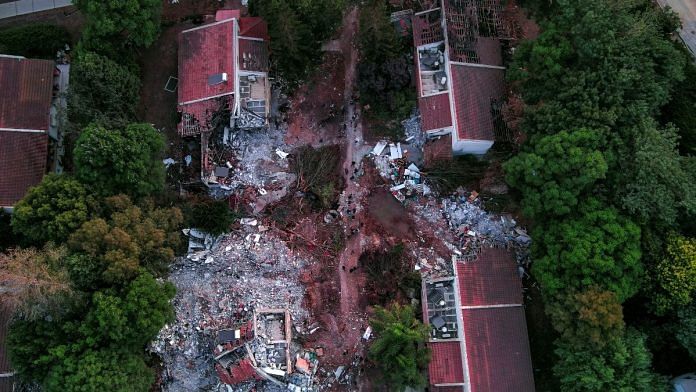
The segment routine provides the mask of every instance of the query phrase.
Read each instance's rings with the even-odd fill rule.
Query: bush
[[[230,209],[226,201],[222,200],[215,200],[205,199],[192,202],[186,212],[186,219],[187,225],[207,232],[214,235],[219,235],[228,232],[231,226],[238,218],[237,214]]]
[[[94,200],[89,196],[87,191],[81,183],[64,175],[51,174],[45,177],[40,184],[30,189],[24,197],[15,206],[12,221],[13,230],[17,233],[24,236],[32,245],[41,245],[49,241],[60,243],[64,242],[72,232],[88,219],[94,206]]]
[[[29,58],[47,59],[54,60],[58,51],[65,48],[65,44],[71,44],[71,39],[69,34],[65,28],[59,26],[42,24],[37,24],[5,29],[0,31],[0,53],[12,55],[23,56]]]
[[[318,198],[320,208],[328,208],[335,204],[342,184],[339,168],[341,153],[339,146],[327,146],[316,149],[309,146],[302,146],[291,157],[291,161],[293,169],[297,177],[297,189],[303,192],[309,192]]]

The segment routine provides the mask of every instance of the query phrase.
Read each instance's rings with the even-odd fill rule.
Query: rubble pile
[[[278,200],[287,194],[287,189],[295,179],[295,174],[288,172],[288,147],[285,143],[283,131],[274,127],[268,129],[248,131],[243,130],[229,131],[226,127],[223,132],[211,135],[208,145],[208,170],[205,174],[211,194],[218,199],[230,194],[236,189],[250,186],[256,188],[260,196],[267,196]]]
[[[501,216],[487,212],[483,209],[482,202],[475,191],[468,193],[462,191],[454,195],[443,198],[437,203],[423,203],[414,207],[416,213],[430,223],[435,223],[443,218],[446,220],[449,230],[454,236],[454,243],[442,240],[451,252],[451,260],[441,260],[445,265],[438,264],[438,269],[446,270],[452,260],[465,262],[474,259],[482,247],[487,246],[509,248],[513,248],[516,252],[518,264],[522,267],[527,268],[529,264],[529,247],[531,240],[524,229],[517,226],[517,222],[511,216]],[[424,265],[427,269],[431,265]]]
[[[265,308],[278,308],[287,309],[293,320],[294,329],[303,331],[308,312],[302,305],[304,289],[298,278],[301,268],[309,263],[287,248],[282,241],[269,230],[263,231],[265,227],[244,226],[245,232],[225,236],[208,249],[198,250],[190,257],[180,258],[173,267],[169,279],[177,287],[177,295],[173,301],[176,317],[174,321],[163,328],[150,349],[163,359],[163,389],[169,391],[208,390],[215,387],[220,381],[214,366],[214,351],[217,331],[243,324],[252,318],[254,309]]]
[[[386,141],[381,141],[376,144],[371,153],[375,166],[383,178],[388,180],[393,184],[390,188],[390,192],[398,201],[403,203],[408,198],[419,195],[426,196],[432,193],[430,187],[423,182],[420,170],[416,165],[408,160],[408,151],[403,149],[401,143],[389,143]]]

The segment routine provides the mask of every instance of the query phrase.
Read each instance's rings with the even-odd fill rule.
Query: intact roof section
[[[477,306],[511,304],[522,304],[522,285],[517,270],[517,265],[512,253],[504,249],[492,248],[483,248],[476,260],[466,263],[456,263],[456,272],[459,283],[461,306]]]
[[[267,40],[267,42],[270,38],[268,32],[268,27],[266,22],[260,17],[244,17],[240,19],[240,36],[257,38]]]
[[[456,112],[457,134],[459,139],[480,140],[493,141],[495,125],[494,120],[494,112],[501,103],[504,93],[504,70],[475,66],[451,64],[452,90]]]
[[[240,36],[239,41],[239,66],[241,70],[257,72],[268,72],[268,66],[269,62],[268,53],[268,45],[266,41],[262,41],[255,39],[248,39]]]
[[[476,309],[463,309],[462,314],[466,340],[466,346],[470,377],[471,392],[486,392],[490,391],[509,392],[534,392],[533,371],[524,310],[522,306]]]
[[[37,185],[42,179],[46,171],[47,163],[48,137],[47,133],[7,131],[0,131],[0,206],[12,206],[24,196],[30,187]]]
[[[53,61],[28,59],[13,57],[0,57],[0,109],[0,128],[40,130],[48,131],[53,87],[53,78],[55,66]]]
[[[460,342],[458,341],[436,342],[429,343],[431,350],[431,360],[429,365],[430,385],[460,383],[464,382],[462,356]]]
[[[421,117],[422,130],[425,131],[434,130],[452,126],[452,119],[449,100],[449,93],[442,93],[434,95],[419,98],[418,104]]]
[[[179,38],[179,71],[178,102],[181,103],[218,96],[222,94],[230,94],[234,92],[234,63],[233,20],[220,21],[182,32]],[[227,73],[227,81],[213,85],[208,84],[208,77],[222,73]]]

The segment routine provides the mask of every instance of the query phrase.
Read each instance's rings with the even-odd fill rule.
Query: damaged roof
[[[432,340],[428,343],[433,354],[429,367],[430,383],[434,391],[459,391],[472,392],[501,391],[534,392],[534,385],[532,363],[523,303],[521,280],[517,274],[517,264],[513,254],[507,250],[489,247],[483,249],[475,260],[465,263],[455,262],[455,279],[459,293],[456,297],[456,308],[460,314],[459,329],[462,333],[456,339]],[[427,308],[424,312],[424,322],[429,323]],[[425,307],[428,301],[426,292]]]
[[[494,140],[494,105],[501,103],[504,93],[504,78],[505,70],[470,66],[464,65],[450,64],[452,87],[457,127],[457,134],[459,139],[484,140]]]

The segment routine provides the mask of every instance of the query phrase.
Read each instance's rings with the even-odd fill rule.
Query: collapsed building
[[[177,130],[182,137],[201,137],[201,178],[205,184],[218,185],[217,178],[225,178],[229,173],[230,165],[220,153],[214,160],[211,148],[214,142],[224,145],[231,141],[233,131],[262,129],[267,126],[270,103],[270,82],[268,76],[269,36],[266,22],[260,17],[241,17],[241,10],[218,10],[214,21],[181,32],[179,38],[179,58],[178,110],[180,117]],[[213,140],[215,131],[219,134],[219,140]]]
[[[252,319],[234,329],[223,329],[218,331],[214,353],[216,362],[215,369],[222,383],[234,386],[266,381],[287,390],[300,392],[312,390],[312,379],[318,367],[318,361],[315,353],[308,351],[291,349],[292,339],[292,320],[288,309],[260,309],[255,311]]]
[[[522,296],[522,284],[512,252],[502,249],[489,247],[483,249],[476,259],[465,262],[453,261],[453,276],[424,279],[422,289],[423,320],[430,328],[429,345],[432,355],[429,370],[431,390],[435,392],[454,391],[474,392],[493,391],[509,391],[530,392],[534,391],[533,371]]]
[[[485,154],[493,144],[497,134],[504,133],[505,126],[501,116],[505,87],[504,81],[505,73],[502,55],[501,42],[508,34],[502,20],[503,8],[499,0],[441,0],[440,5],[413,15],[412,21],[416,63],[415,68],[418,102],[423,130],[431,137],[447,135],[451,136],[451,145],[453,154]]]

